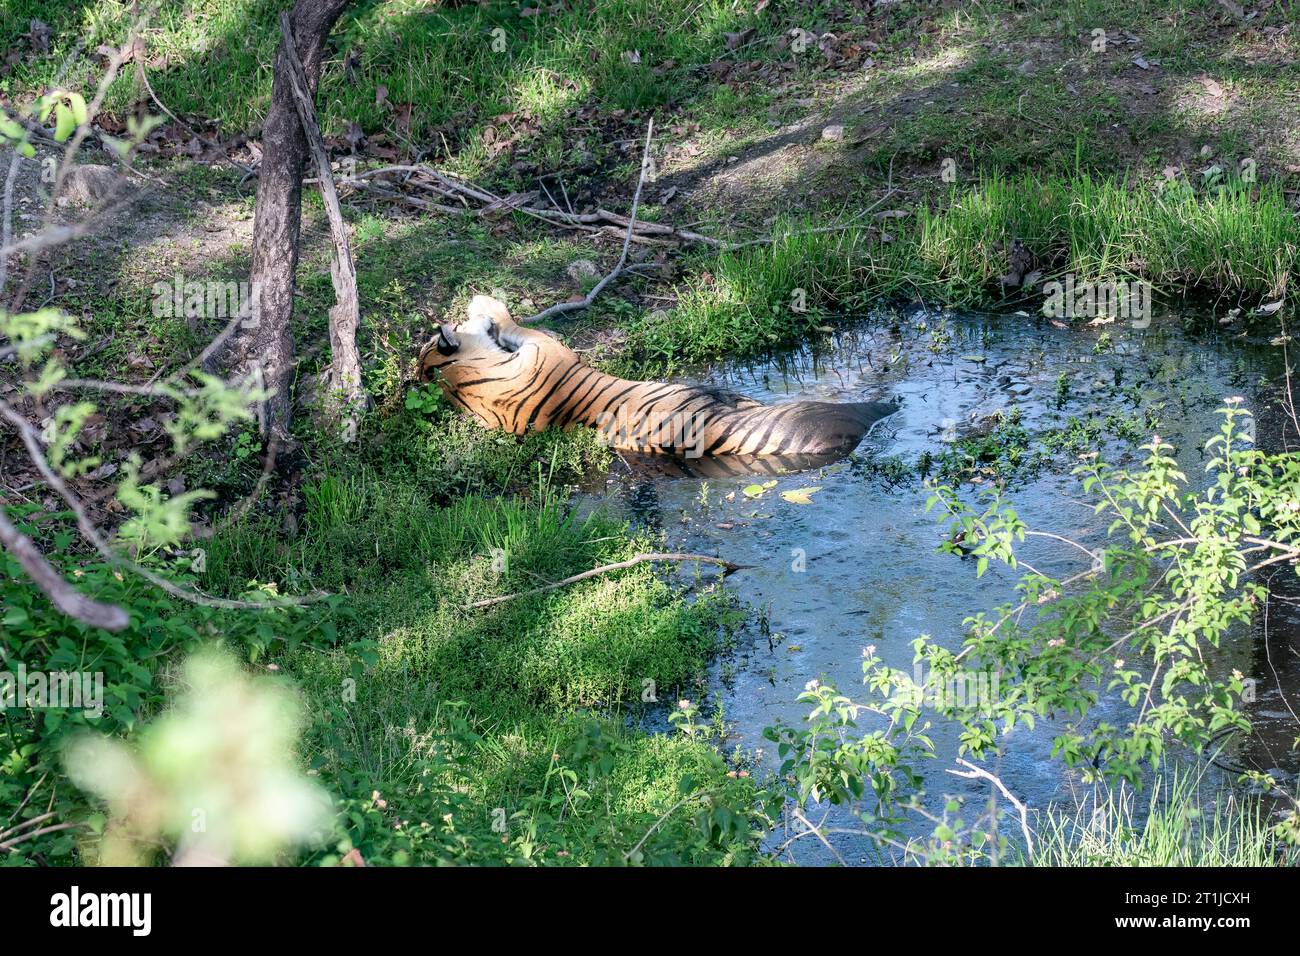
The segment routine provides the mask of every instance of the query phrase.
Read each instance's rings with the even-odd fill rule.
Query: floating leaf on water
[[[811,496],[821,490],[821,486],[805,488],[793,489],[781,492],[782,499],[789,503],[803,505],[812,504]]]

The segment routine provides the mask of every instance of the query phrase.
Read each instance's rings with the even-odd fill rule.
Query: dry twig
[[[989,780],[1017,810],[1020,818],[1020,825],[1026,844],[1026,848],[1028,855],[1032,856],[1033,850],[1032,832],[1029,825],[1027,808],[1020,800],[1016,798],[998,777],[989,771],[961,758],[957,758],[956,763],[968,769],[964,771],[950,769],[946,771],[952,775],[969,779],[979,778]]]
[[[549,591],[616,570],[627,569],[646,562],[669,561],[681,562],[690,561],[697,561],[715,564],[724,569],[724,576],[750,566],[736,564],[717,557],[699,554],[681,553],[642,553],[623,561],[605,565],[568,577],[558,581],[521,592],[485,599],[466,605],[466,610],[490,606]]]

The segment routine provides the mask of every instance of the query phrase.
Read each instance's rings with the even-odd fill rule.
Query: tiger
[[[769,405],[723,388],[625,379],[594,369],[550,333],[516,324],[502,301],[478,294],[469,304],[466,319],[458,324],[442,324],[418,357],[419,380],[438,382],[450,401],[486,426],[519,435],[535,430],[581,425],[592,426],[611,447],[622,452],[693,459],[733,456],[746,460],[774,457],[834,460],[853,451],[874,424],[897,411],[898,405],[881,401],[841,403],[798,401]]]

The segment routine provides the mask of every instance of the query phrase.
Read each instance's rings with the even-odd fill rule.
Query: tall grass
[[[999,281],[1009,270],[1008,248],[1018,239],[1046,279],[1073,273],[1076,282],[1123,279],[1149,280],[1157,296],[1193,287],[1235,293],[1248,299],[1281,296],[1297,266],[1300,227],[1280,188],[1233,182],[1198,190],[1183,182],[1135,185],[1084,175],[993,177],[903,218],[827,232],[824,223],[809,219],[780,222],[777,241],[700,259],[674,311],[636,325],[629,335],[630,355],[644,363],[661,364],[751,353],[800,341],[838,311],[862,310],[884,299],[907,297],[955,307],[1036,307],[1036,298],[1017,289],[1005,290]]]
[[[1143,813],[1139,811],[1136,793],[1127,786],[1094,791],[1073,809],[1053,807],[1040,814],[1035,826],[1039,837],[1029,862],[1037,866],[1274,866],[1296,862],[1294,848],[1285,848],[1270,826],[1266,807],[1260,798],[1225,790],[1208,796],[1197,786],[1198,780],[1184,771],[1156,777]]]
[[[1280,188],[1272,184],[1258,189],[1238,181],[1199,191],[1182,182],[1135,186],[1083,174],[1071,177],[990,177],[966,194],[953,194],[947,206],[923,209],[916,243],[921,275],[948,288],[952,299],[986,300],[990,284],[1007,271],[1006,245],[1018,238],[1046,273],[1074,273],[1079,281],[1143,277],[1159,287],[1192,286],[1239,290],[1263,295],[1280,294],[1296,264],[1300,230]]]

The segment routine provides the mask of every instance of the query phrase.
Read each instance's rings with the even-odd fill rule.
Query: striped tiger
[[[749,458],[804,456],[833,459],[851,452],[875,423],[898,408],[885,402],[839,403],[804,401],[767,405],[734,392],[711,387],[626,380],[593,369],[549,333],[516,325],[502,302],[488,296],[475,296],[468,307],[468,319],[454,326],[445,323],[419,355],[420,380],[440,382],[449,399],[486,426],[521,435],[531,430],[582,424],[595,428],[607,443],[621,451],[692,458],[726,456]]]

